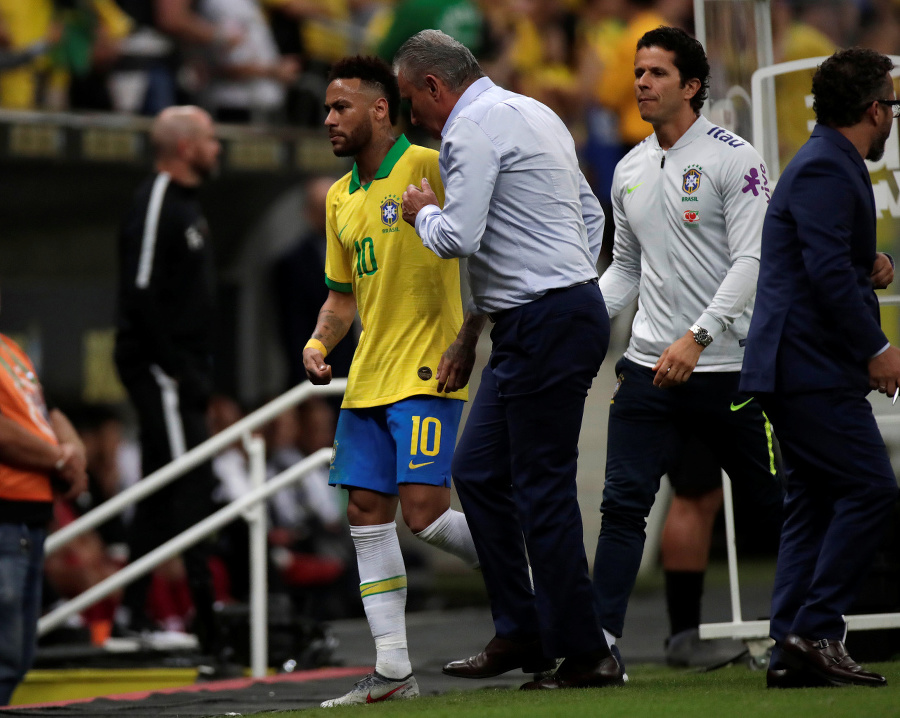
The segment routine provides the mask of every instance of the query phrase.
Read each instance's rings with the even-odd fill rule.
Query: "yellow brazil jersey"
[[[353,360],[342,407],[361,408],[390,404],[414,395],[436,395],[449,398],[467,399],[467,389],[450,394],[438,394],[436,376],[440,355],[455,340],[462,322],[458,260],[443,260],[423,246],[413,227],[401,218],[401,197],[408,185],[427,178],[442,206],[445,195],[438,167],[438,152],[412,144],[401,135],[386,156],[371,183],[361,187],[356,166],[330,188],[327,199],[326,283],[331,290],[354,293],[363,329]]]

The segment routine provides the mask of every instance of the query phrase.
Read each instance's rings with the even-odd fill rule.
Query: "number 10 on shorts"
[[[412,429],[410,455],[414,456],[421,452],[423,454],[427,456],[435,456],[440,452],[441,429],[441,424],[439,420],[433,417],[425,417],[423,422],[421,416],[412,416]]]

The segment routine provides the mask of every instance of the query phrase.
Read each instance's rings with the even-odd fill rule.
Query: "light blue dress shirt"
[[[439,165],[447,196],[443,210],[433,204],[421,209],[416,218],[416,229],[425,246],[442,258],[468,257],[468,272],[474,310],[478,313],[494,313],[533,301],[551,289],[565,287],[597,277],[596,262],[600,249],[605,218],[599,203],[579,169],[573,138],[559,117],[547,107],[533,99],[501,89],[486,77],[473,83],[458,100],[443,129]]]

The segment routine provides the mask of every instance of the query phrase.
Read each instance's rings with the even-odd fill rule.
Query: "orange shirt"
[[[27,431],[52,444],[59,444],[50,424],[41,386],[30,360],[17,344],[0,333],[0,413],[14,421]],[[26,470],[0,463],[0,499],[15,501],[34,501],[49,502],[53,500],[52,489],[49,474]]]

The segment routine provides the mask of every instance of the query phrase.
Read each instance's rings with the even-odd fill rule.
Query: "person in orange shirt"
[[[43,563],[43,545],[46,534],[46,526],[52,517],[54,491],[61,491],[65,497],[75,497],[87,487],[85,450],[72,425],[63,413],[57,409],[47,410],[39,380],[28,357],[10,338],[0,334],[0,706],[8,704],[14,690],[30,668],[35,652],[37,624],[41,602]]]

